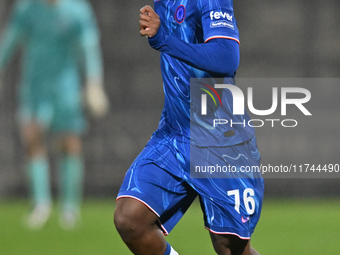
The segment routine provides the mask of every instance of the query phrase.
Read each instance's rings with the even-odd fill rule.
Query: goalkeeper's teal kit
[[[21,47],[23,51],[22,72],[19,90],[20,114],[21,121],[28,122],[35,120],[53,131],[81,133],[85,127],[85,123],[82,111],[81,94],[81,69],[87,79],[102,77],[102,62],[99,43],[99,33],[93,12],[87,1],[79,0],[60,0],[52,4],[45,0],[23,0],[16,2],[8,25],[3,36],[0,49],[0,71],[4,68],[16,49]]]
[[[40,128],[64,135],[80,135],[86,127],[82,106],[82,76],[87,84],[95,84],[91,81],[102,81],[102,59],[99,41],[99,32],[93,12],[87,0],[59,0],[54,2],[46,0],[19,0],[15,4],[0,44],[0,72],[3,72],[6,65],[17,49],[22,49],[21,79],[18,94],[20,120],[23,127],[37,122]],[[60,171],[61,223],[62,227],[73,228],[79,213],[82,196],[83,162],[81,152],[72,154],[63,152],[60,156],[58,167]],[[49,216],[52,202],[49,173],[49,163],[46,154],[41,154],[27,157],[26,169],[31,183],[32,197],[34,208],[27,221],[28,225],[33,228],[40,228],[45,224]]]

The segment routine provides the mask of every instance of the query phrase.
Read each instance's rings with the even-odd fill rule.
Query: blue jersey
[[[189,63],[181,58],[181,55],[188,53],[200,55],[200,49],[195,50],[194,45],[207,45],[210,41],[225,39],[232,40],[238,47],[239,39],[239,35],[233,9],[233,4],[232,0],[206,0],[190,1],[186,0],[174,1],[159,0],[154,2],[155,11],[160,16],[161,24],[160,31],[169,38],[169,37],[180,39],[167,47],[153,47],[161,51],[161,67],[165,97],[165,102],[164,107],[159,125],[159,129],[173,136],[179,136],[190,137],[190,103],[194,105],[190,98],[190,78],[216,77],[216,73],[208,68],[197,68],[199,65],[194,62],[204,62],[217,64],[221,66],[226,65],[223,58],[210,58],[208,53],[205,54],[206,58],[202,58]],[[196,145],[203,146],[226,146],[240,143],[249,140],[254,134],[254,129],[246,125],[238,125],[231,127],[227,125],[219,126],[215,129],[206,129],[201,125],[202,121],[198,121],[192,120],[191,125],[192,130],[199,130],[200,135],[192,135],[191,139]],[[224,107],[219,110],[219,118],[228,119],[233,119],[233,123],[246,123],[249,118],[247,114],[235,116],[232,113],[232,97],[230,92],[224,91],[222,99]],[[228,78],[233,78],[236,70],[226,73],[222,76]],[[224,134],[233,134],[227,136]],[[187,45],[190,46],[187,50]]]

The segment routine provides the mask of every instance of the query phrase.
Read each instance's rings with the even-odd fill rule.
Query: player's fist
[[[161,22],[158,14],[153,10],[151,6],[147,5],[140,9],[140,18],[139,22],[140,26],[140,33],[142,36],[146,36],[150,37],[154,36],[157,32],[160,26]]]

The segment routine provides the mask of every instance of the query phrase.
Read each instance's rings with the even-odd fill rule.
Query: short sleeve
[[[218,38],[222,38],[234,40],[239,43],[239,33],[236,20],[234,16],[233,5],[233,0],[202,0],[201,13],[201,19],[203,30],[204,37],[204,41],[207,42],[212,39]]]

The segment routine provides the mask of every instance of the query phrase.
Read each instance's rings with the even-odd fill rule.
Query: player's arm
[[[82,12],[81,23],[80,47],[81,51],[82,59],[84,60],[85,78],[86,85],[85,86],[85,97],[90,110],[92,114],[96,117],[100,117],[106,114],[109,106],[109,102],[104,91],[103,84],[103,63],[101,50],[100,43],[100,39],[99,32],[94,14],[90,6],[86,5],[84,8],[84,12]]]
[[[18,2],[14,7],[11,16],[3,34],[2,39],[0,45],[0,73],[1,73],[13,54],[24,37],[26,32],[25,25],[24,15],[28,7],[27,3],[23,2]]]
[[[213,39],[204,44],[191,44],[174,37],[165,35],[162,29],[161,29],[159,17],[150,6],[146,6],[141,9],[140,18],[140,34],[144,36],[148,36],[150,45],[155,49],[168,54],[194,67],[219,76],[224,75],[233,76],[238,67],[240,55],[239,54],[239,45],[237,41],[228,39]]]

